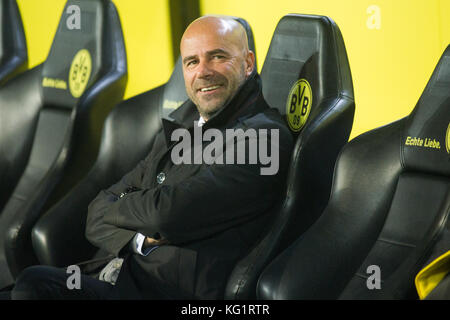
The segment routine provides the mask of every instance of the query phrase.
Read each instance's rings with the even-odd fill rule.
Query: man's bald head
[[[228,40],[233,42],[243,50],[248,51],[248,41],[247,34],[244,28],[241,23],[232,18],[219,16],[210,15],[208,16],[204,16],[197,19],[190,24],[185,31],[182,38],[181,43],[182,45],[184,40],[197,36],[206,32],[215,32],[218,37],[224,38],[228,38]]]
[[[253,52],[249,52],[247,34],[243,26],[235,20],[230,18],[217,16],[204,16],[191,23],[186,30],[182,38],[180,46],[186,89],[188,96],[197,106],[201,115],[207,120],[216,113],[235,95],[239,88],[253,71],[255,58]]]

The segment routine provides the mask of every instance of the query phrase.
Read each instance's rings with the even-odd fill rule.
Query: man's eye
[[[223,59],[226,57],[222,55],[214,55],[213,57],[216,59]]]
[[[187,67],[195,65],[197,62],[196,60],[190,60],[192,61],[188,61],[186,64]]]

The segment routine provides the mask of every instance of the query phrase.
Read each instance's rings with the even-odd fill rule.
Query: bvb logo
[[[299,79],[293,86],[290,91],[287,101],[286,110],[287,118],[289,126],[292,131],[296,132],[300,131],[305,124],[309,115],[311,109],[312,101],[312,92],[311,87],[307,80],[303,79]]]
[[[449,125],[447,129],[446,136],[446,148],[448,153],[450,153],[450,123],[449,121]]]
[[[73,97],[77,98],[81,96],[85,89],[89,79],[92,67],[92,63],[91,58],[89,51],[85,49],[80,49],[82,50],[78,51],[73,60],[71,66],[69,73],[69,85],[70,91]]]

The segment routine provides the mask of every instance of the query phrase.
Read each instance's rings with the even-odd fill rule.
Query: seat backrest
[[[263,85],[263,93],[269,105],[279,110],[286,120],[296,138],[296,142],[288,171],[286,189],[283,197],[273,213],[273,223],[264,235],[261,241],[244,259],[239,262],[230,277],[225,295],[226,299],[253,299],[256,295],[256,284],[263,267],[269,263],[272,258],[314,222],[323,210],[329,197],[334,166],[339,151],[348,140],[352,128],[354,109],[352,79],[343,39],[338,27],[329,17],[321,16],[290,14],[282,18],[276,27],[261,74]]]
[[[408,117],[361,135],[347,144],[340,155],[336,167],[331,197],[329,203],[320,219],[301,237],[275,260],[262,274],[258,288],[259,297],[266,299],[415,299],[414,277],[431,255],[438,255],[450,249],[450,226],[448,218],[450,210],[450,45],[444,53],[416,106]]]
[[[31,229],[45,208],[55,202],[86,174],[95,161],[100,143],[100,133],[103,122],[109,110],[122,99],[127,81],[127,68],[125,48],[119,16],[113,3],[108,0],[68,0],[64,9],[48,56],[43,64],[15,78],[0,90],[1,111],[3,120],[10,123],[1,129],[3,134],[1,146],[5,153],[0,155],[1,173],[13,191],[11,196],[7,201],[0,216],[0,232],[5,235],[0,242],[1,256],[6,255],[9,270],[14,277],[25,267],[36,261],[31,245]],[[28,104],[23,107],[24,100],[31,96],[34,117],[22,113],[31,108]],[[16,141],[15,132],[21,133],[22,127],[27,133],[26,138],[21,141]],[[9,192],[5,185],[1,185],[2,191]],[[11,173],[10,167],[15,168]]]
[[[16,75],[26,70],[27,68],[28,59],[26,41],[20,13],[15,0],[0,0],[0,87],[10,79]]]
[[[88,205],[101,190],[108,188],[136,166],[140,160],[144,159],[151,149],[156,136],[162,128],[162,119],[188,99],[186,94],[180,57],[168,82],[161,86],[138,95],[120,103],[109,115],[103,129],[102,143],[97,161],[87,177],[80,182],[68,195],[49,210],[34,227],[32,235],[34,248],[40,263],[55,266],[65,266],[105,255],[105,253],[92,246],[85,237],[85,228]],[[238,18],[234,18],[245,27],[248,35],[250,50],[255,50],[251,28],[245,20]],[[60,243],[65,243],[72,247],[70,251],[66,250]]]

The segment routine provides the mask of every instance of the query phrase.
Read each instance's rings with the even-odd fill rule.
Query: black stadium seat
[[[127,80],[127,66],[125,49],[119,17],[113,3],[108,0],[69,0],[66,4],[48,56],[44,63],[17,76],[0,89],[0,112],[1,116],[0,137],[0,211],[0,235],[0,288],[10,284],[15,276],[24,268],[37,262],[31,243],[31,229],[43,211],[74,186],[91,168],[97,156],[103,122],[111,108],[122,100]]]
[[[114,108],[108,117],[105,123],[99,155],[94,166],[86,178],[81,181],[71,192],[48,211],[36,224],[32,231],[33,246],[41,264],[61,267],[97,258],[101,260],[108,254],[92,246],[85,237],[85,226],[88,206],[101,190],[109,187],[121,179],[124,175],[135,167],[150,151],[156,135],[162,128],[162,119],[188,99],[186,94],[180,57],[168,82],[161,86],[124,101]],[[251,27],[242,19],[236,18],[247,30],[249,41],[249,47],[253,52],[255,47]],[[84,268],[85,273],[90,271]]]
[[[10,79],[16,75],[26,70],[28,61],[26,41],[20,13],[15,0],[0,0],[0,87]]]
[[[343,38],[337,25],[329,17],[291,14],[282,18],[276,27],[261,74],[263,85],[263,93],[270,106],[278,109],[282,115],[286,115],[287,122],[296,138],[296,142],[288,172],[288,179],[284,197],[274,211],[274,220],[260,243],[243,260],[238,263],[230,277],[226,291],[225,299],[255,299],[257,281],[262,270],[278,253],[303,232],[318,218],[326,205],[330,194],[333,171],[338,153],[348,140],[352,126],[355,107],[351,74]]]
[[[448,46],[417,104],[409,116],[380,128],[364,133],[347,144],[339,156],[336,167],[330,201],[321,217],[310,229],[269,265],[260,278],[257,295],[263,299],[417,299],[413,278],[427,261],[450,249],[450,222],[448,218],[450,211],[450,46]]]

